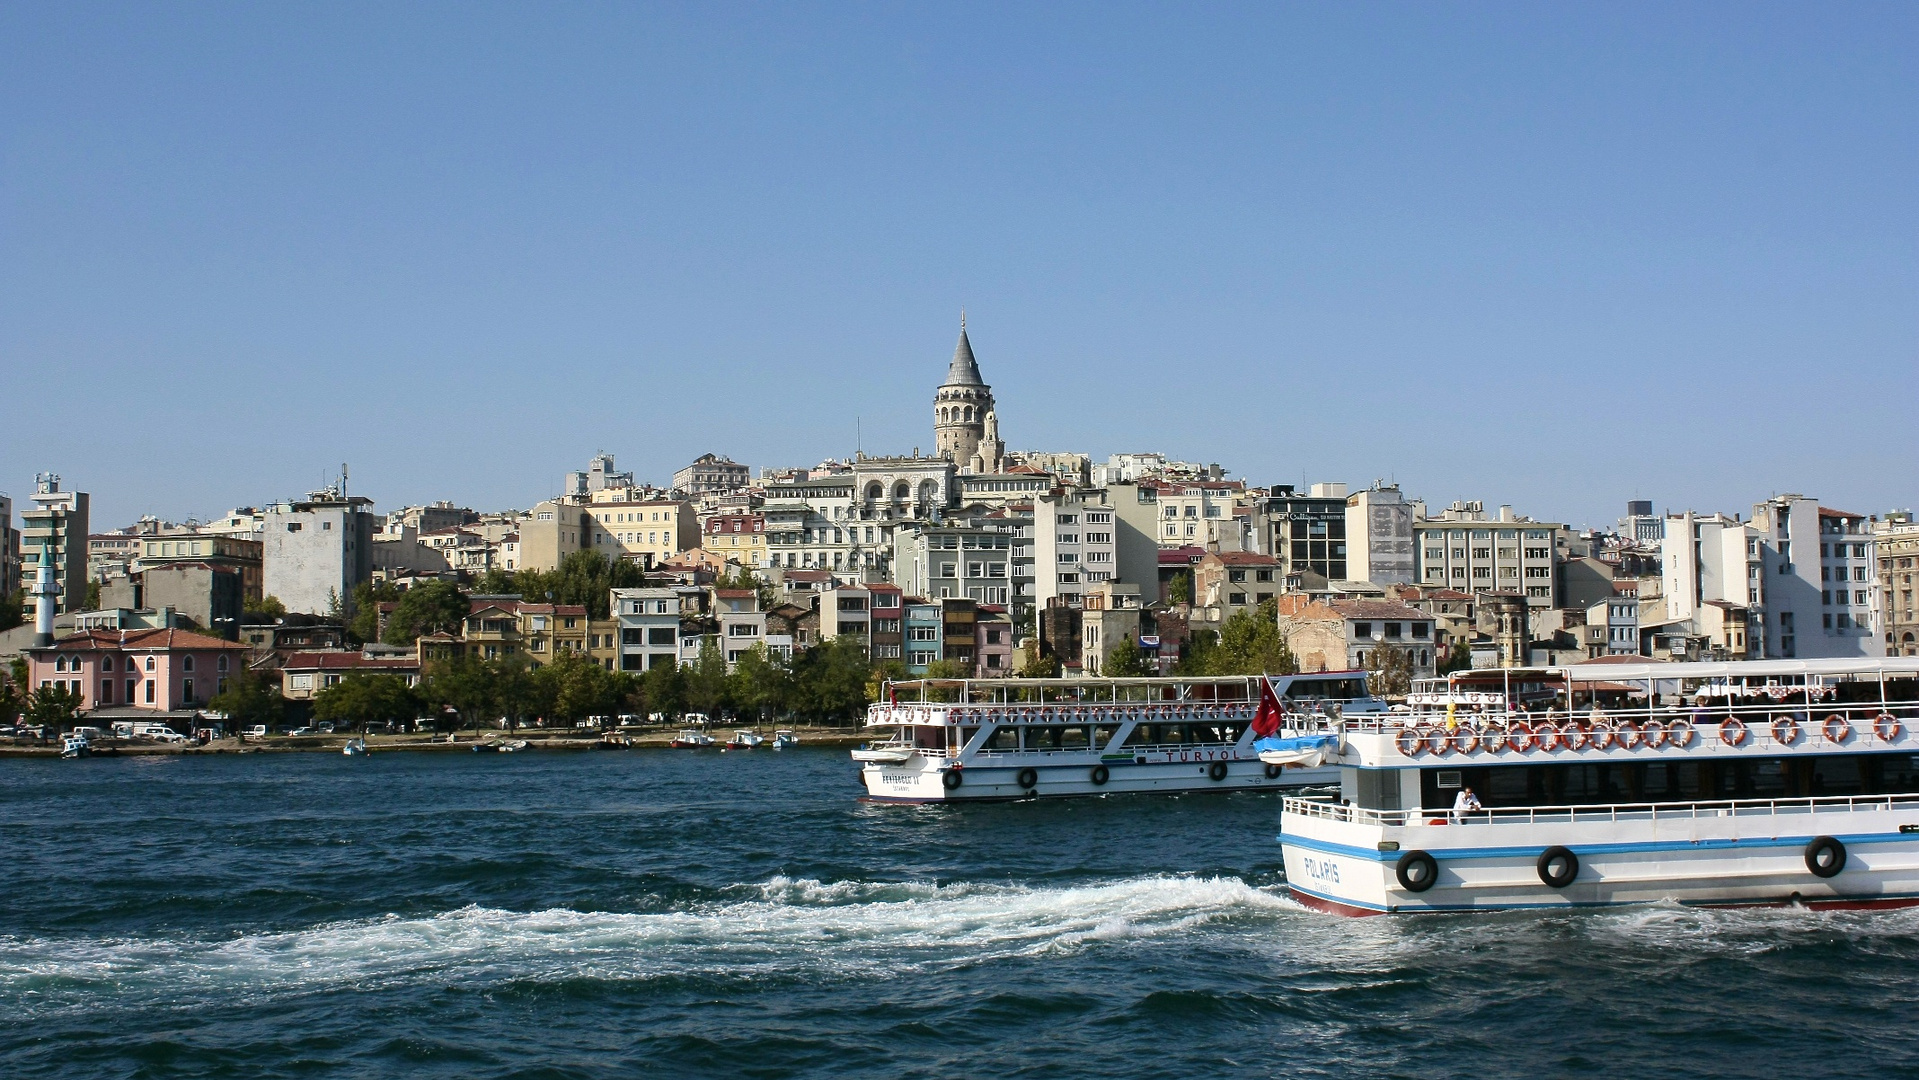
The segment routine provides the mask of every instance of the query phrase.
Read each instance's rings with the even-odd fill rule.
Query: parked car
[[[311,736],[319,733],[313,727],[307,726],[303,726],[291,730],[287,733],[290,737]]]
[[[317,725],[318,734],[335,734],[335,726],[333,722],[322,722]]]
[[[247,729],[242,733],[243,737],[254,738],[266,738],[269,733],[267,726],[263,725],[256,725]]]

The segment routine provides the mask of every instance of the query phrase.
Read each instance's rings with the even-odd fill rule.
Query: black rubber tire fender
[[[1264,774],[1268,780],[1280,778],[1284,770],[1283,766],[1269,763],[1265,765]]]
[[[963,782],[963,777],[961,772],[957,770],[949,770],[942,776],[942,784],[945,789],[950,791],[959,788]]]
[[[1216,782],[1224,780],[1228,774],[1228,767],[1226,762],[1222,760],[1215,760],[1208,769],[1208,775],[1210,779]]]
[[[1104,763],[1093,767],[1089,776],[1090,782],[1096,786],[1104,786],[1110,777],[1110,770]]]
[[[1436,859],[1424,850],[1415,849],[1404,852],[1397,861],[1395,868],[1395,876],[1401,887],[1409,892],[1420,893],[1428,890],[1436,883],[1438,871]]]
[[[1541,881],[1551,888],[1562,889],[1570,885],[1577,877],[1579,870],[1579,861],[1575,853],[1562,846],[1552,846],[1543,851],[1536,863],[1536,870]]]
[[[1845,867],[1848,858],[1846,849],[1842,842],[1831,836],[1819,836],[1810,841],[1805,849],[1804,858],[1808,870],[1817,877],[1827,879],[1837,876]]]
[[[1016,782],[1019,787],[1030,790],[1037,786],[1038,776],[1036,769],[1028,767],[1020,770],[1016,775]]]

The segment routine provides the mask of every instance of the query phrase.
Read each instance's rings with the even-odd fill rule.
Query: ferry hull
[[[1094,784],[1091,773],[1103,763],[1097,760],[1058,764],[968,765],[954,771],[935,761],[925,759],[901,765],[865,764],[860,773],[869,801],[924,803],[998,801],[1036,798],[1079,797],[1118,793],[1147,793],[1276,791],[1340,783],[1337,768],[1288,768],[1269,778],[1266,765],[1256,760],[1227,760],[1224,778],[1213,779],[1213,763],[1189,762],[1139,764],[1128,762],[1106,762],[1106,783]],[[1036,782],[1030,789],[1019,784],[1021,772],[1031,769]],[[960,776],[958,787],[946,787],[948,774]]]
[[[1283,815],[1281,840],[1289,889],[1302,905],[1344,915],[1599,906],[1669,902],[1697,905],[1802,904],[1809,907],[1893,907],[1919,904],[1919,807],[1899,809],[1687,817],[1676,820],[1561,824],[1543,830],[1534,824],[1436,824],[1382,827]],[[1832,877],[1818,877],[1807,867],[1807,847],[1818,837],[1835,837],[1846,849],[1845,867]],[[1549,846],[1564,846],[1579,858],[1576,877],[1561,889],[1544,883],[1537,862]],[[1416,850],[1432,855],[1439,872],[1429,888],[1417,893],[1399,883],[1398,860]]]

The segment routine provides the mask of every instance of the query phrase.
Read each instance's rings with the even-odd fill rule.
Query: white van
[[[249,738],[265,738],[268,734],[268,729],[266,725],[257,725],[247,729],[243,732],[243,736]]]

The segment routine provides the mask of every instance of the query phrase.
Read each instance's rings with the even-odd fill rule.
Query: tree
[[[261,599],[247,602],[243,608],[243,614],[248,621],[256,624],[273,623],[285,617],[287,610],[284,604],[277,596],[267,595]]]
[[[436,727],[444,719],[446,709],[453,709],[456,723],[474,726],[485,719],[498,713],[493,710],[494,691],[493,674],[486,661],[475,658],[462,657],[449,661],[437,662],[431,666],[422,688],[424,699],[435,707]]]
[[[1199,676],[1211,674],[1219,635],[1215,631],[1200,629],[1192,632],[1173,668],[1175,674],[1189,676]]]
[[[23,618],[23,597],[21,592],[17,590],[11,594],[0,598],[0,631],[10,630],[21,625]]]
[[[555,603],[585,606],[591,619],[609,618],[611,588],[641,587],[645,583],[643,570],[635,563],[595,551],[580,551],[568,554],[555,571],[522,570],[514,576],[512,588],[497,590],[503,593],[516,593],[527,598],[544,600],[550,592]],[[484,588],[481,592],[494,592],[493,588]]]
[[[779,715],[786,711],[791,691],[791,672],[783,657],[770,651],[762,642],[743,654],[736,666],[733,678],[732,698],[743,712],[748,711],[760,719]]]
[[[1192,604],[1193,580],[1190,571],[1180,571],[1169,580],[1168,593],[1169,601],[1174,604]]]
[[[632,690],[632,676],[611,672],[580,652],[566,651],[560,653],[549,663],[533,672],[533,679],[539,687],[541,701],[551,703],[545,715],[550,719],[558,719],[576,726],[586,716],[609,715],[617,711],[620,703]]]
[[[686,677],[676,663],[668,662],[647,670],[642,680],[641,688],[646,710],[650,713],[657,713],[667,719],[675,719],[686,711],[687,705]]]
[[[819,720],[851,718],[862,713],[870,700],[868,682],[871,666],[862,647],[849,636],[836,636],[820,643],[797,658],[794,666],[796,711]]]
[[[100,605],[101,587],[99,580],[89,580],[86,585],[84,600],[85,609],[90,611],[99,609]]]
[[[1130,635],[1125,637],[1110,650],[1104,662],[1101,673],[1106,677],[1117,678],[1143,677],[1151,674],[1143,652]]]
[[[698,657],[687,673],[686,686],[687,700],[694,710],[716,719],[729,704],[729,672],[717,638],[705,638]]]
[[[413,587],[399,594],[382,639],[390,645],[413,645],[420,636],[438,632],[457,630],[472,610],[469,597],[450,581],[436,580]]]
[[[1222,675],[1290,674],[1297,671],[1297,664],[1277,626],[1276,604],[1269,600],[1258,607],[1257,611],[1243,608],[1233,614],[1222,627],[1217,647],[1209,658],[1205,674]]]
[[[1021,660],[1018,669],[1018,675],[1022,678],[1058,678],[1061,671],[1061,664],[1056,656],[1042,651],[1039,641],[1035,638],[1029,638],[1023,643]]]
[[[58,730],[70,727],[81,704],[80,693],[50,682],[33,690],[25,699],[25,713],[27,722],[32,725],[48,727]]]
[[[259,725],[276,726],[283,720],[285,705],[277,679],[270,679],[248,669],[242,669],[238,675],[228,680],[226,688],[212,697],[208,703],[209,710],[227,715],[229,732]]]
[[[1401,696],[1409,692],[1414,671],[1412,656],[1408,650],[1389,645],[1378,645],[1366,651],[1363,662],[1369,673],[1368,681],[1371,692],[1379,696]]]
[[[376,724],[392,721],[407,722],[420,712],[420,699],[401,677],[387,673],[349,674],[338,683],[319,692],[314,699],[313,715],[316,719],[362,730]]]
[[[10,726],[14,724],[25,705],[25,698],[18,684],[4,672],[0,672],[0,725]]]
[[[1455,671],[1472,669],[1472,659],[1470,647],[1464,640],[1455,640],[1447,654],[1440,658],[1436,666],[1436,674],[1445,675]]]
[[[395,602],[401,597],[401,590],[388,582],[361,582],[354,587],[354,614],[347,626],[349,633],[361,643],[379,640],[379,604],[383,602]]]
[[[511,594],[516,591],[516,574],[495,567],[487,570],[474,581],[472,593],[482,595],[502,595]]]

